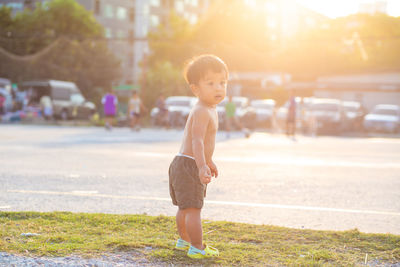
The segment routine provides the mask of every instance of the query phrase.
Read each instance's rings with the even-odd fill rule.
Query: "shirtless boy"
[[[176,220],[178,231],[180,237],[177,242],[175,248],[187,251],[189,257],[198,259],[219,256],[219,251],[215,248],[208,246],[203,243],[203,239],[201,219],[201,211],[206,193],[206,188],[213,178],[218,177],[218,171],[216,166],[212,159],[215,143],[215,139],[218,126],[218,115],[215,106],[225,98],[228,76],[228,70],[226,64],[219,58],[213,55],[202,55],[191,60],[187,65],[185,69],[184,75],[193,93],[198,99],[198,103],[194,106],[189,115],[185,126],[182,145],[178,154],[171,163],[169,170],[169,183],[170,193],[173,204],[179,207],[176,216]]]

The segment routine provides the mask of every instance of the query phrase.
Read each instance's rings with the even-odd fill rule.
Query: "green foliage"
[[[6,51],[0,54],[0,76],[7,77],[16,82],[34,79],[51,79],[66,80],[76,82],[86,97],[91,100],[99,103],[100,92],[94,88],[107,88],[111,86],[112,82],[120,77],[120,64],[113,54],[109,51],[106,41],[102,40],[104,29],[95,19],[92,14],[74,0],[54,0],[42,4],[38,4],[34,10],[26,10],[12,18],[9,9],[2,7],[0,11],[0,47]]]
[[[183,78],[182,71],[181,69],[176,67],[169,61],[157,61],[148,71],[146,77],[146,90],[143,91],[142,96],[146,106],[153,106],[156,100],[160,93],[164,93],[164,96],[179,95],[191,95],[191,93]]]
[[[315,77],[319,75],[334,74],[340,74],[364,72],[397,71],[400,69],[400,18],[391,17],[383,14],[372,15],[360,14],[333,19],[324,27],[318,27],[313,30],[301,32],[295,37],[297,41],[290,44],[285,51],[285,56],[280,56],[283,60],[282,67],[298,76],[306,76]]]
[[[262,8],[253,8],[239,0],[217,0],[212,2],[206,15],[195,25],[190,25],[182,18],[172,15],[168,23],[159,27],[158,31],[150,35],[150,45],[152,53],[149,59],[149,69],[154,68],[158,62],[169,61],[175,67],[181,69],[184,61],[192,56],[204,53],[212,53],[221,57],[227,64],[230,70],[241,71],[281,71],[291,73],[296,80],[312,80],[318,76],[345,73],[396,71],[400,70],[400,17],[395,18],[383,14],[371,15],[364,15],[360,14],[334,19],[329,19],[309,12],[305,13],[321,22],[313,27],[304,27],[300,25],[296,34],[292,36],[277,36],[278,40],[272,40],[271,36],[274,32],[266,26],[267,17]]]
[[[177,66],[181,66],[184,62],[186,60],[193,55],[193,46],[192,42],[193,34],[193,28],[186,20],[172,12],[169,16],[169,18],[166,24],[160,24],[157,31],[149,33],[149,42],[151,53],[148,59],[149,66],[155,66],[159,62],[168,61]]]

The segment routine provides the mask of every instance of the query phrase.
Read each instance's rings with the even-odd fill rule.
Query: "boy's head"
[[[210,105],[215,105],[222,101],[225,97],[228,77],[228,70],[226,65],[219,57],[212,55],[201,55],[190,60],[186,65],[184,72],[184,76],[194,94],[203,102]]]

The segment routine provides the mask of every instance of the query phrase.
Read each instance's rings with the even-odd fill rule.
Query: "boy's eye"
[[[226,86],[224,85],[226,85],[226,81],[222,81],[221,83],[220,81],[220,85]]]
[[[207,84],[210,86],[214,85],[213,84],[213,82],[208,82]]]

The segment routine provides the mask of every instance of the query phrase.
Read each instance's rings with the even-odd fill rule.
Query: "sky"
[[[346,16],[350,14],[358,13],[359,3],[369,3],[375,1],[369,0],[295,0],[299,3],[309,8],[329,17],[334,18],[342,16]],[[388,15],[397,17],[400,16],[400,0],[386,0],[387,4],[387,11]]]

